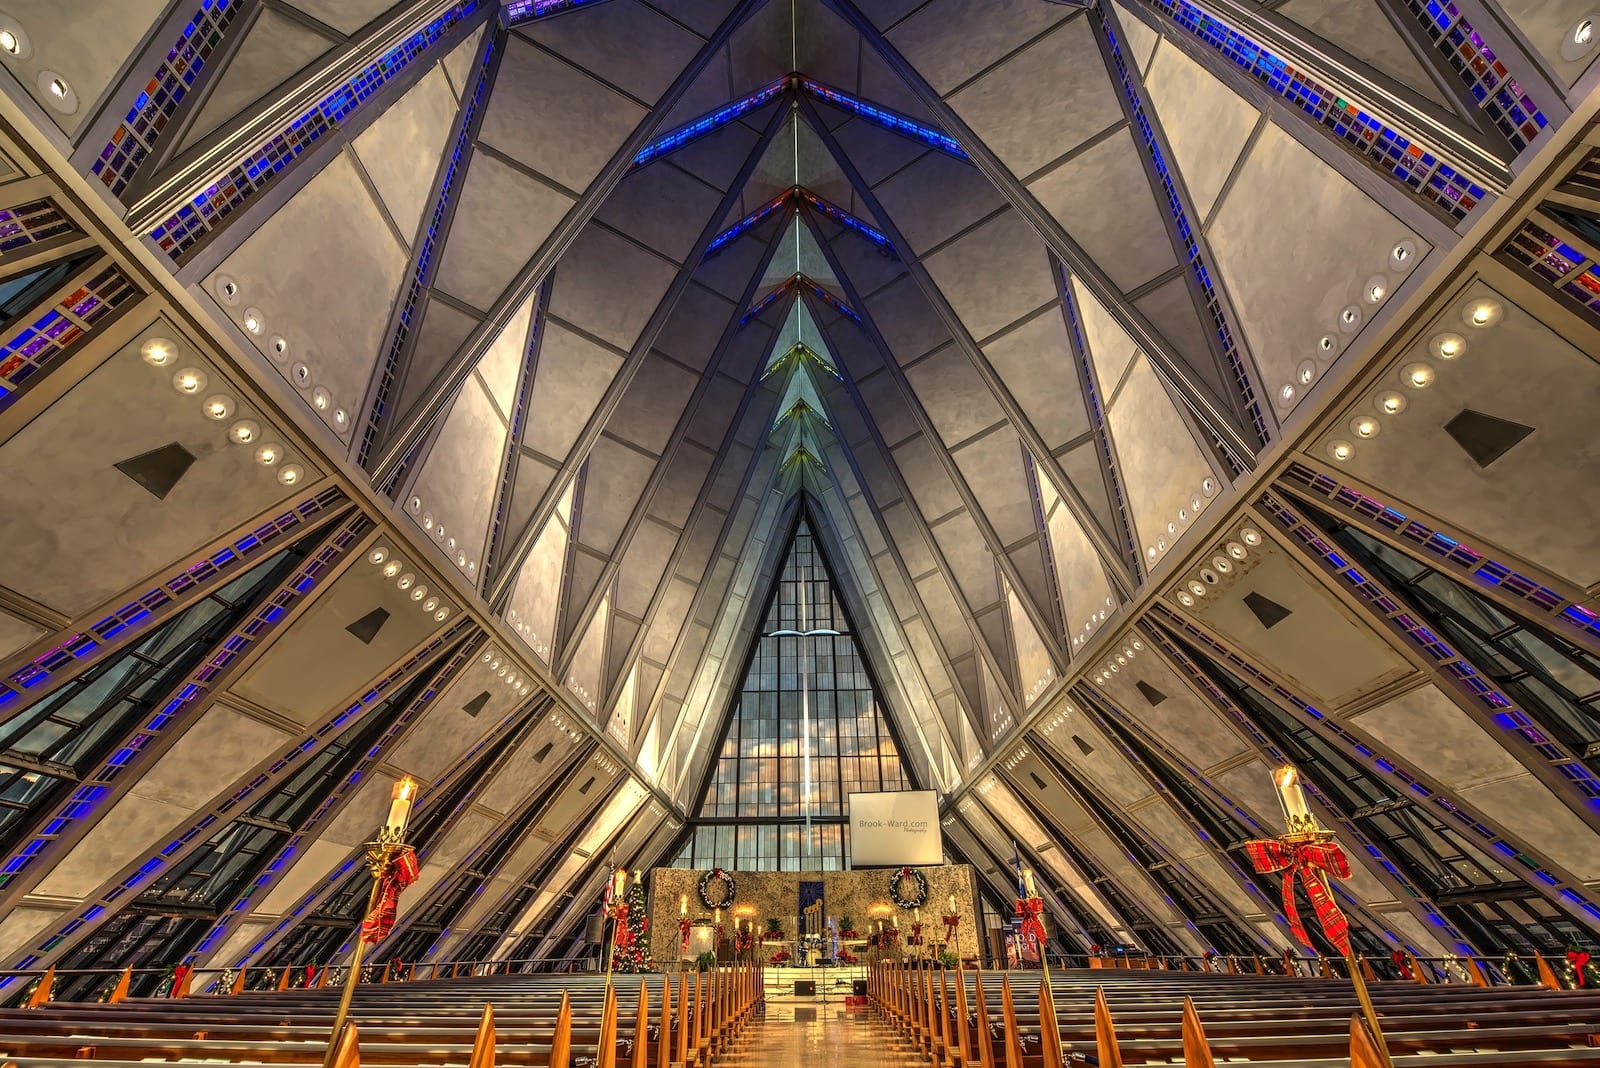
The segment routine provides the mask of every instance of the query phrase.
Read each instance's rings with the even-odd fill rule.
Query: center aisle
[[[880,1017],[866,1009],[847,1010],[835,1005],[814,1007],[768,1004],[764,1013],[757,1015],[729,1053],[715,1061],[717,1068],[765,1068],[769,1066],[826,1065],[847,1065],[851,1068],[907,1068],[926,1065]]]

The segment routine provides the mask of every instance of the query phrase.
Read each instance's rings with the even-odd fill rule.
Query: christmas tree
[[[613,905],[615,912],[620,914],[615,923],[612,969],[619,973],[637,973],[650,970],[651,964],[648,942],[648,920],[645,890],[636,882],[626,892],[620,906]]]

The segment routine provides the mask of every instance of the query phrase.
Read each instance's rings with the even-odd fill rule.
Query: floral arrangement
[[[792,955],[786,950],[781,949],[769,958],[769,963],[776,966],[781,966],[787,963]]]
[[[786,934],[783,929],[781,920],[777,917],[768,917],[766,921],[767,926],[765,931],[762,935],[762,941],[780,941],[786,939]]]
[[[859,937],[859,932],[857,931],[853,917],[847,915],[841,915],[839,922],[839,937],[845,939],[855,938]]]
[[[840,964],[851,965],[859,963],[859,958],[846,949],[841,948],[837,955],[836,959]]]

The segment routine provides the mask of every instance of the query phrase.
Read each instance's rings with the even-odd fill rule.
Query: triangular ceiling
[[[886,0],[608,0],[543,4],[518,1],[486,13],[461,4],[421,44],[345,155],[331,154],[247,235],[224,229],[204,252],[201,285],[313,408],[332,437],[567,690],[680,805],[703,775],[784,530],[803,492],[882,673],[883,696],[919,780],[952,791],[1055,689],[1100,633],[1371,317],[1360,295],[1376,275],[1391,294],[1409,272],[1389,252],[1405,244],[1413,266],[1447,231],[1408,187],[1382,203],[1362,149],[1331,140],[1315,115],[1261,108],[1223,57],[1153,10],[1024,1],[914,7]],[[381,6],[321,44],[294,28],[295,53],[267,48],[278,21],[257,24],[196,106],[174,167],[271,113],[275,86],[297,86],[365,41],[401,40]],[[1283,41],[1337,49],[1365,84],[1457,128],[1471,120],[1387,30],[1314,18]],[[1312,263],[1287,292],[1282,262]],[[285,256],[308,269],[283,282]]]

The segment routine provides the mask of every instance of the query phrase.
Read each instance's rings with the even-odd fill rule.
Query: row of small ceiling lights
[[[1101,665],[1101,670],[1094,675],[1095,683],[1105,684],[1125,666],[1129,666],[1139,653],[1145,650],[1141,639],[1134,638],[1129,645],[1125,645],[1121,652],[1110,655]]]
[[[529,622],[521,618],[515,609],[508,609],[505,617],[507,622],[523,639],[537,655],[548,663],[550,656],[550,646],[542,640]]]
[[[1338,335],[1351,335],[1359,330],[1364,319],[1362,304],[1375,308],[1388,296],[1392,288],[1391,277],[1377,273],[1361,286],[1360,296],[1361,302],[1348,305],[1338,314],[1336,330],[1320,337],[1316,347],[1316,361],[1306,359],[1296,369],[1294,381],[1281,385],[1275,397],[1279,409],[1287,410],[1293,407],[1300,391],[1310,386],[1321,372],[1318,363],[1331,361],[1342,346]],[[1396,244],[1390,251],[1388,258],[1389,270],[1402,277],[1411,271],[1417,259],[1417,251],[1413,241],[1405,240]]]
[[[337,434],[343,438],[349,433],[351,422],[348,410],[337,403],[331,392],[324,386],[315,384],[312,369],[303,358],[290,364],[287,377],[296,388],[307,394],[312,407],[329,419]],[[253,337],[259,338],[268,332],[264,313],[258,307],[246,306],[243,310],[235,313],[242,328]],[[242,293],[239,283],[228,275],[218,275],[213,287],[219,299],[228,307],[237,308],[241,301]],[[282,334],[271,334],[267,336],[266,348],[269,358],[281,365],[289,362],[290,344]]]
[[[1243,565],[1248,558],[1252,549],[1258,549],[1263,543],[1263,535],[1253,526],[1246,525],[1239,528],[1234,538],[1226,542],[1207,566],[1202,565],[1197,573],[1176,589],[1175,598],[1182,607],[1190,608],[1207,595],[1210,588],[1219,584],[1224,576],[1230,573],[1236,565]]]
[[[1031,750],[1025,745],[1020,747],[1004,760],[1004,765],[1007,770],[1014,770],[1018,764],[1031,755]]]
[[[39,92],[50,106],[64,114],[73,114],[78,110],[79,100],[76,92],[64,77],[52,69],[45,68],[37,72],[35,83]],[[28,33],[10,16],[0,12],[0,55],[9,60],[23,60],[32,56],[32,45]]]
[[[1459,312],[1460,321],[1470,330],[1487,330],[1498,324],[1503,316],[1503,305],[1491,299],[1475,299],[1462,306]],[[1447,364],[1456,360],[1467,351],[1468,343],[1462,335],[1450,330],[1433,335],[1427,343],[1427,351],[1432,357]],[[1398,379],[1402,386],[1414,392],[1429,388],[1437,379],[1438,369],[1424,358],[1407,363],[1398,370]],[[1406,409],[1408,402],[1405,393],[1392,389],[1384,389],[1375,394],[1371,402],[1378,413],[1385,416],[1397,416]],[[1369,413],[1360,413],[1350,420],[1349,430],[1358,439],[1369,440],[1379,435],[1383,424]],[[1339,437],[1326,442],[1325,451],[1334,461],[1345,462],[1355,457],[1356,447],[1350,440]]]
[[[445,525],[441,519],[436,519],[432,512],[424,507],[425,503],[420,495],[414,494],[407,500],[407,508],[414,518],[445,550],[447,555],[469,576],[475,576],[478,561],[467,557],[464,546],[458,546],[456,537],[447,534]]]
[[[620,769],[620,765],[602,752],[596,752],[591,759],[593,764],[602,771],[609,775],[615,775]]]
[[[419,583],[414,573],[406,569],[406,562],[389,547],[380,545],[371,550],[368,555],[368,562],[379,568],[383,577],[394,581],[398,589],[407,593],[412,601],[417,603],[423,611],[431,614],[436,622],[442,622],[448,618],[451,609],[436,595],[430,596],[427,587]]]
[[[497,648],[492,647],[485,650],[480,657],[480,661],[488,665],[490,670],[521,696],[525,696],[531,691],[531,684],[512,669],[514,663],[508,654],[503,653]]]
[[[1180,507],[1174,520],[1167,522],[1165,533],[1159,536],[1154,544],[1146,546],[1146,560],[1152,565],[1171,548],[1176,545],[1178,531],[1197,517],[1219,490],[1220,485],[1215,477],[1208,476],[1202,480],[1199,492],[1192,495],[1186,507]]]
[[[582,729],[563,717],[559,711],[553,711],[549,717],[550,724],[565,737],[574,742],[579,741],[584,735]]]
[[[275,468],[278,481],[286,486],[293,486],[302,481],[305,475],[304,468],[296,463],[284,462],[287,455],[283,446],[275,442],[262,441],[262,428],[260,422],[246,416],[231,422],[227,432],[228,440],[235,444],[254,448],[254,458],[262,467]],[[179,350],[176,342],[164,337],[151,337],[141,345],[141,357],[150,366],[164,370],[178,361]],[[198,396],[206,389],[209,379],[205,371],[189,364],[172,372],[171,383],[175,391],[184,396]],[[216,422],[226,421],[235,414],[238,405],[230,395],[218,392],[205,396],[200,409],[205,417]]]

